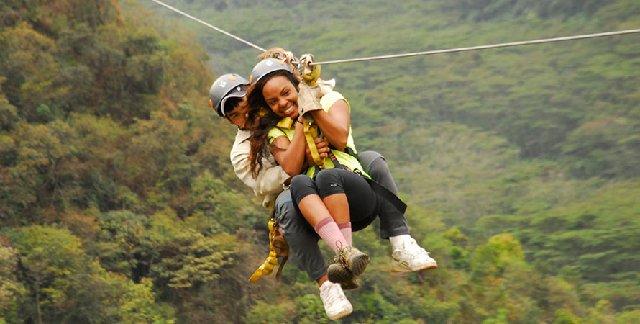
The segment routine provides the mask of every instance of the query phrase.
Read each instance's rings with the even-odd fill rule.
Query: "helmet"
[[[273,58],[266,58],[257,63],[254,67],[251,73],[251,82],[254,83],[259,81],[263,77],[273,72],[279,71],[283,70],[288,72],[293,73],[292,69],[290,65],[280,60]]]
[[[249,83],[246,79],[237,74],[229,73],[221,76],[215,80],[210,89],[209,94],[210,98],[209,103],[212,108],[217,112],[219,116],[224,117],[227,111],[224,106],[226,102],[229,98],[242,98],[246,93],[246,89]]]

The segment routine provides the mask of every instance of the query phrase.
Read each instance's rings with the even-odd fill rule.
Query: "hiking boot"
[[[365,270],[370,260],[369,256],[356,248],[351,246],[349,246],[339,250],[337,256],[341,264],[345,266],[347,270],[351,272],[354,277],[360,276]]]
[[[356,279],[353,274],[342,264],[336,258],[333,264],[330,264],[327,270],[327,274],[330,281],[335,283],[339,283],[345,291],[346,290],[355,289],[359,287],[359,285]]]
[[[340,284],[343,290],[351,290],[359,288],[359,283],[358,281],[355,277],[351,279],[343,282],[340,282]]]
[[[437,264],[435,260],[429,256],[429,252],[428,252],[417,244],[415,240],[409,236],[396,245],[392,253],[392,257],[395,261],[395,271],[404,272],[418,271],[425,269],[433,269],[437,268]]]
[[[351,304],[346,297],[340,285],[326,280],[320,287],[320,297],[324,306],[325,311],[328,317],[332,320],[337,320],[352,313],[353,309]]]

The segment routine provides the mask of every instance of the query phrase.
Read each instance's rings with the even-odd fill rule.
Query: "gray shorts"
[[[275,216],[278,223],[283,232],[289,246],[289,256],[292,262],[298,266],[301,270],[306,271],[311,279],[316,280],[320,278],[326,271],[326,265],[323,257],[318,245],[319,237],[312,227],[297,210],[292,200],[290,190],[284,190],[277,198],[275,204]]]

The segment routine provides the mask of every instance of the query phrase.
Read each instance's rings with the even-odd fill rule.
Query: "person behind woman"
[[[318,240],[317,236],[294,207],[289,190],[283,190],[283,184],[291,178],[273,160],[269,155],[263,161],[263,166],[257,176],[252,175],[249,159],[250,149],[250,126],[247,122],[247,109],[244,98],[249,81],[236,74],[229,73],[221,76],[215,80],[209,91],[210,105],[219,116],[226,119],[238,128],[235,140],[230,153],[230,158],[235,173],[242,182],[249,186],[260,199],[265,207],[274,205],[276,219],[285,236],[290,248],[289,251],[291,259],[298,267],[306,271],[311,279],[316,281],[320,289],[320,296],[327,316],[331,319],[337,319],[352,313],[352,306],[344,294],[341,285],[327,280],[326,269],[324,259],[318,246]],[[391,178],[385,163],[380,158],[376,152],[362,152],[363,158],[370,157],[372,172],[379,173],[380,178]],[[316,141],[317,147],[320,154],[325,154],[328,150],[326,142]]]
[[[351,134],[349,105],[340,93],[333,91],[326,94],[317,102],[313,90],[300,81],[288,64],[275,59],[265,59],[258,63],[252,71],[252,84],[248,94],[249,118],[259,125],[252,131],[250,160],[252,170],[257,173],[261,167],[261,158],[270,151],[286,173],[292,176],[291,191],[294,201],[304,217],[327,244],[336,253],[338,262],[331,265],[328,271],[329,279],[334,282],[348,281],[361,274],[369,261],[368,256],[352,246],[351,232],[366,228],[378,215],[380,219],[380,235],[384,238],[389,238],[393,247],[392,257],[404,272],[437,267],[436,262],[415,241],[410,235],[403,209],[374,185],[355,156],[356,150]],[[333,146],[331,164],[338,167],[324,169],[318,172],[318,168],[305,161],[306,142],[304,132],[304,124],[310,116],[314,119],[326,140]],[[306,174],[300,174],[306,169]]]

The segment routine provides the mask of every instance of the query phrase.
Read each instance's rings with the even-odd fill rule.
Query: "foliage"
[[[16,275],[17,271],[17,261],[16,250],[10,247],[0,246],[0,318],[0,322],[7,320],[11,322],[17,320],[17,310],[19,303],[18,301],[22,298],[25,293],[25,290],[23,285],[18,279]]]
[[[405,198],[428,212],[411,215],[411,226],[428,236],[427,244],[446,266],[448,280],[459,283],[493,274],[484,285],[488,295],[469,294],[469,289],[448,287],[459,295],[446,297],[448,301],[458,301],[459,309],[447,317],[470,321],[570,321],[587,316],[581,297],[591,306],[601,299],[611,300],[616,310],[638,304],[633,282],[637,273],[632,236],[640,232],[634,223],[637,168],[638,98],[638,46],[634,36],[463,54],[324,66],[323,75],[337,78],[339,90],[349,98],[353,111],[354,132],[360,148],[376,148],[387,156]],[[175,1],[175,5],[266,47],[280,45],[297,53],[312,52],[319,60],[464,46],[630,28],[637,25],[640,8],[635,1],[432,1],[325,3],[274,0],[255,4],[233,1]],[[239,43],[192,25],[214,59],[215,71],[247,74],[254,61],[254,52]],[[506,232],[520,250],[511,264],[488,252],[488,238]],[[367,238],[357,242],[377,257],[386,255],[383,245],[371,242],[372,236],[362,234]],[[459,229],[444,236],[429,235],[438,229],[424,225],[440,220]],[[501,292],[494,292],[495,280],[505,283]],[[385,287],[383,279],[375,275],[376,287]],[[167,26],[186,22],[182,17]]]
[[[84,252],[79,239],[65,230],[36,225],[8,232],[8,236],[20,252],[18,274],[28,291],[28,297],[20,305],[20,317],[38,322],[48,319],[58,322],[97,321],[119,321],[134,322],[141,319],[169,320],[173,316],[171,308],[156,303],[149,284],[135,284],[123,277],[106,272]]]
[[[293,265],[287,265],[280,285],[269,278],[250,286],[246,278],[265,255],[265,210],[259,207],[250,190],[234,177],[228,156],[235,129],[206,107],[208,88],[215,74],[230,72],[248,74],[257,54],[253,49],[172,14],[148,1],[6,0],[0,6],[0,323],[29,322],[194,322],[327,322],[315,283]],[[413,236],[438,260],[439,269],[422,274],[391,274],[388,242],[378,239],[375,226],[354,235],[355,244],[373,258],[358,290],[346,292],[355,309],[343,323],[436,323],[465,322],[626,323],[635,321],[640,303],[638,246],[639,144],[640,63],[637,36],[626,36],[470,53],[324,66],[322,75],[335,78],[353,108],[354,135],[360,149],[376,149],[386,156],[410,209],[407,215]],[[635,0],[550,0],[356,1],[240,0],[174,0],[169,3],[263,46],[283,46],[297,53],[312,52],[319,60],[474,45],[638,27],[640,6]]]

